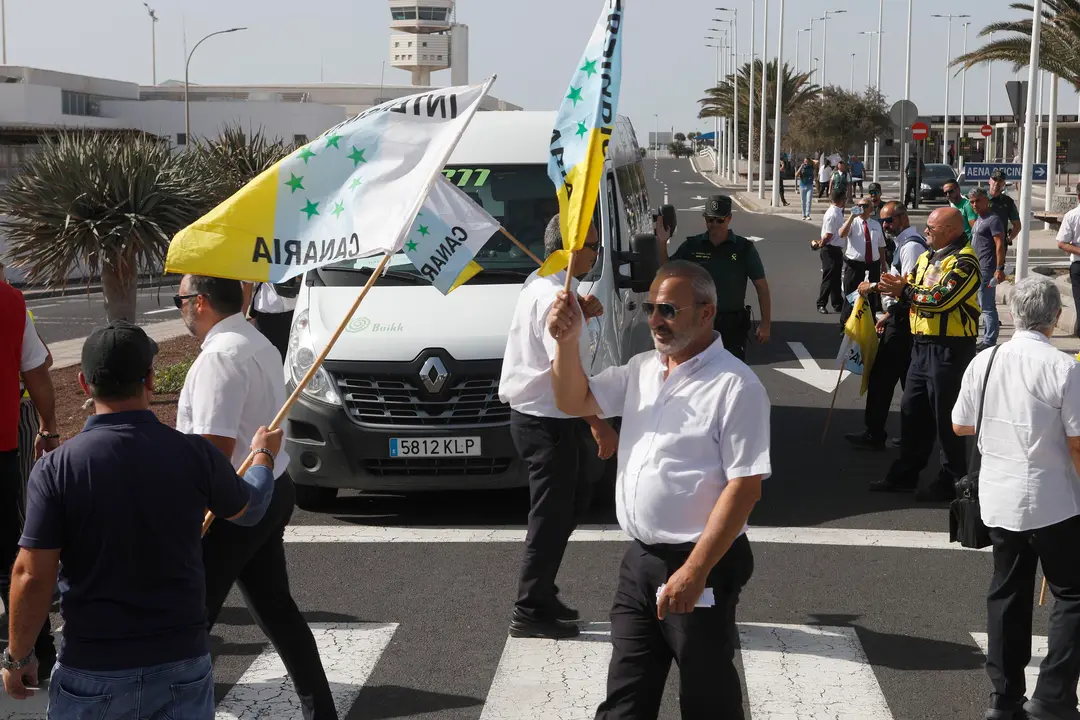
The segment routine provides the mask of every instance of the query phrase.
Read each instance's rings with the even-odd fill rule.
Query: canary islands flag
[[[876,354],[879,342],[871,307],[864,297],[854,291],[848,298],[848,302],[854,306],[844,328],[845,337],[838,354],[838,360],[846,370],[862,376],[860,395],[867,393],[869,377]]]
[[[583,247],[596,204],[608,146],[615,124],[621,81],[623,0],[604,0],[604,9],[590,39],[557,115],[550,146],[548,173],[557,190],[564,250],[549,255],[539,274],[546,277],[568,267],[571,253]]]
[[[335,127],[278,162],[200,219],[177,234],[169,245],[166,272],[199,274],[250,281],[281,282],[322,265],[400,251],[419,211],[458,141],[494,81],[494,77],[479,86],[442,88],[395,100],[370,109]]]

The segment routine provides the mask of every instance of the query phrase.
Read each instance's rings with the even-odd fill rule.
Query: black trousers
[[[242,527],[221,519],[215,521],[203,540],[203,559],[205,568],[209,627],[213,626],[235,581],[255,621],[277,650],[294,684],[305,720],[337,720],[337,713],[313,634],[290,593],[283,536],[295,505],[295,488],[289,474],[277,478],[271,503],[264,518],[255,527]]]
[[[988,528],[993,544],[994,572],[987,598],[988,624],[988,649],[986,666],[994,691],[993,703],[1004,708],[1021,701],[1025,694],[1025,669],[1031,658],[1031,637],[1037,564],[1041,562],[1045,579],[1056,600],[1050,618],[1047,654],[1041,665],[1037,684],[1032,697],[1051,708],[1074,712],[1077,706],[1077,686],[1080,674],[1080,565],[1076,561],[1076,548],[1080,543],[1080,515],[1038,530],[1016,532],[995,528]]]
[[[552,620],[558,590],[555,583],[570,535],[591,503],[590,463],[587,452],[596,445],[587,439],[588,425],[580,419],[541,418],[511,411],[511,436],[520,457],[527,463],[529,475],[530,509],[515,614],[531,620]]]
[[[6,610],[10,616],[11,571],[19,550],[19,541],[23,527],[24,488],[18,450],[0,451],[0,564],[0,589]],[[47,618],[36,639],[34,648],[38,657],[48,660],[55,659],[56,653],[51,632],[50,622]]]
[[[294,312],[290,311],[279,313],[264,313],[253,311],[252,314],[256,319],[258,329],[263,333],[279,351],[284,362],[287,351]]]
[[[1080,262],[1072,262],[1070,265],[1070,273],[1071,289],[1074,302],[1074,307],[1080,308]],[[1080,313],[1078,313],[1074,325],[1074,335],[1080,338]]]
[[[818,199],[824,198],[827,193],[828,188],[829,184],[828,181],[822,183],[819,179],[818,184]]]
[[[926,467],[936,439],[941,445],[941,471],[934,484],[952,489],[956,480],[964,476],[967,470],[967,444],[965,438],[955,435],[952,428],[951,412],[959,393],[964,372],[975,354],[976,338],[928,338],[917,336],[914,341],[901,407],[901,454],[888,471],[888,480],[899,486],[917,487],[920,472]]]
[[[752,327],[751,315],[749,309],[745,309],[737,311],[717,312],[714,322],[714,328],[720,335],[725,349],[740,360],[745,362],[746,356],[746,349]]]
[[[844,305],[844,300],[842,292],[842,272],[844,260],[842,248],[830,245],[826,245],[819,250],[822,269],[822,277],[819,294],[817,301],[817,307],[822,308],[831,304],[834,311],[840,312]]]
[[[918,184],[914,175],[908,175],[906,178],[905,204],[910,208],[915,207],[919,192],[918,191]]]
[[[737,644],[736,609],[740,592],[752,575],[754,558],[746,535],[739,537],[709,575],[707,587],[714,589],[715,607],[694,609],[691,613],[669,614],[662,621],[657,618],[656,591],[685,563],[693,546],[647,546],[635,540],[624,555],[610,618],[613,652],[609,667],[606,698],[596,713],[597,720],[641,720],[657,718],[672,660],[678,664],[680,679],[679,694],[682,720],[744,720],[740,679],[733,660]]]
[[[911,360],[912,348],[912,336],[910,330],[910,323],[907,311],[903,310],[891,315],[886,319],[884,331],[881,336],[876,356],[868,379],[866,404],[864,419],[868,435],[873,438],[883,440],[887,437],[886,424],[897,382],[903,387],[906,383],[906,377]]]
[[[843,258],[843,287],[844,305],[842,323],[846,321],[853,308],[847,301],[847,297],[857,290],[859,285],[865,281],[867,272],[869,272],[869,282],[876,282],[880,280],[881,274],[881,260],[869,263]],[[868,300],[872,310],[876,313],[881,311],[880,297],[876,294],[870,294]]]

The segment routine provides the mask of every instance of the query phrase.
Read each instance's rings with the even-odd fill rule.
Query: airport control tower
[[[432,85],[431,76],[433,72],[451,69],[451,85],[468,85],[468,26],[456,23],[455,0],[389,0],[391,16],[390,63],[393,67],[411,71],[413,86],[428,87]]]

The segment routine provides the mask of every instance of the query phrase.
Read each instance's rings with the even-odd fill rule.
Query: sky
[[[409,74],[386,65],[390,38],[388,2],[381,0],[149,0],[161,21],[157,25],[157,80],[184,79],[184,29],[190,47],[207,32],[246,25],[247,31],[212,38],[201,46],[191,62],[191,82],[215,84],[338,82],[409,84]],[[626,33],[620,113],[629,117],[642,137],[659,123],[661,130],[711,130],[711,121],[697,120],[698,100],[715,80],[715,50],[706,47],[714,19],[733,16],[713,10],[719,4],[738,9],[738,52],[750,52],[751,9],[756,3],[755,51],[761,54],[764,7],[768,1],[768,55],[775,58],[779,28],[779,0],[624,0]],[[531,111],[557,108],[605,0],[458,0],[458,21],[470,26],[470,82],[498,74],[492,94]],[[151,23],[141,0],[6,0],[8,63],[150,84],[151,72]],[[948,21],[930,17],[932,13],[962,14],[978,7],[977,18],[952,20],[952,56],[962,53],[965,22],[969,22],[968,47],[973,50],[986,41],[977,34],[990,22],[1023,17],[1004,0],[913,0],[911,98],[922,114],[943,114],[945,102]],[[858,32],[878,28],[878,3],[873,0],[788,0],[784,25],[784,59],[794,65],[797,32],[828,10],[846,10],[827,21],[826,81],[848,87],[854,54],[856,88],[866,84],[868,38]],[[882,90],[891,102],[904,97],[907,0],[884,0]],[[967,72],[966,114],[987,112],[987,69],[979,68]],[[1028,76],[998,63],[992,67],[992,113],[1009,113],[1003,82]],[[1079,101],[1072,87],[1060,85],[1059,114],[1076,114]],[[950,113],[960,113],[961,78],[951,79]],[[803,32],[798,42],[799,67],[806,69],[808,34]],[[822,22],[813,23],[814,57],[821,57]],[[449,84],[449,70],[433,75],[435,85]],[[1049,112],[1049,91],[1043,105]]]

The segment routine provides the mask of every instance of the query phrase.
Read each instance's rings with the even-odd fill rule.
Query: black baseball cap
[[[882,187],[880,183],[876,182],[873,182],[868,185],[867,193],[881,193]]]
[[[82,350],[82,372],[87,382],[99,390],[119,388],[141,382],[148,376],[159,348],[157,343],[146,335],[143,329],[129,322],[118,320],[96,329],[87,337]]]
[[[1004,181],[1007,180],[1006,174],[1003,170],[999,169],[993,172],[991,176],[991,180],[1000,180]]]
[[[704,215],[708,217],[714,217],[723,218],[731,215],[732,204],[731,197],[724,195],[714,195],[709,198],[705,206]]]

